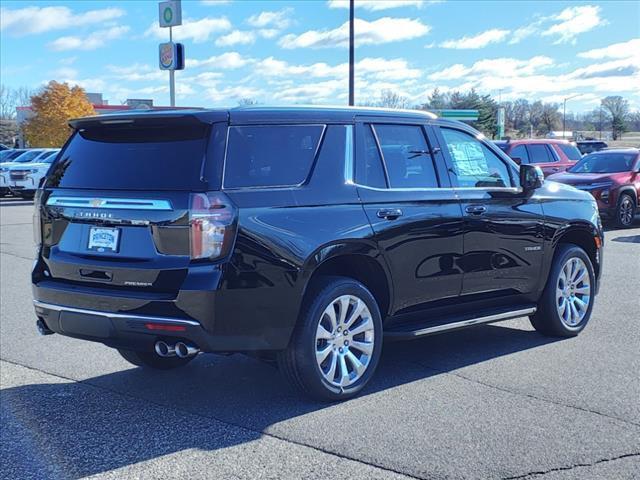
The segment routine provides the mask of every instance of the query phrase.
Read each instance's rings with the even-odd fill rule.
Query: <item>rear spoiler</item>
[[[160,110],[156,110],[138,111],[134,113],[130,111],[124,111],[116,113],[86,117],[77,118],[69,120],[69,126],[74,129],[78,129],[121,124],[153,124],[168,123],[172,124],[181,123],[211,123],[229,121],[229,112],[226,110],[196,110],[190,109],[184,111],[170,110],[166,111]]]

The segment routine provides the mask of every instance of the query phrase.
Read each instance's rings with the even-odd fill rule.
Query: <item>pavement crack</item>
[[[81,384],[112,393],[119,396],[149,403],[162,408],[170,408],[185,414],[216,421],[222,424],[242,430],[249,433],[263,435],[284,442],[294,445],[304,447],[345,460],[354,462],[374,468],[409,479],[420,480],[427,480],[428,477],[421,477],[410,474],[388,467],[374,463],[369,463],[357,458],[339,453],[320,447],[289,439],[279,435],[251,428],[244,425],[228,421],[212,415],[206,415],[177,407],[168,405],[149,399],[140,397],[96,384],[88,380],[79,380],[31,366],[25,365],[16,361],[6,359],[0,357],[0,361],[65,380]]]
[[[413,362],[422,367],[430,369],[439,373],[454,376],[464,380],[470,382],[503,392],[525,397],[552,404],[559,406],[597,415],[629,425],[640,428],[640,424],[629,420],[595,410],[579,406],[568,404],[551,399],[539,396],[529,393],[510,389],[478,380],[464,375],[457,372],[446,371],[429,366],[420,362]]]
[[[587,467],[591,467],[596,465],[610,462],[627,458],[636,457],[640,456],[640,452],[635,452],[602,459],[589,463],[579,463],[572,465],[560,467],[557,467],[542,471],[534,471],[515,476],[504,477],[500,480],[517,480],[542,476],[556,472],[567,471],[579,468]]]
[[[15,254],[4,251],[1,251],[0,254],[2,254],[10,256],[17,258],[23,259],[31,261],[34,259]],[[7,245],[9,244],[5,244],[3,245]]]

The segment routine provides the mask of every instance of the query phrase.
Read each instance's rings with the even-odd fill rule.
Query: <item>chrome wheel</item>
[[[585,262],[581,259],[576,257],[572,257],[565,263],[560,272],[557,283],[556,294],[556,303],[557,311],[563,323],[568,327],[573,328],[577,327],[584,318],[588,310],[591,299],[591,288],[589,272]]]
[[[634,207],[633,200],[626,194],[622,199],[619,206],[618,215],[619,221],[621,225],[627,226],[631,224],[633,220],[634,216]]]
[[[374,332],[374,324],[369,309],[364,301],[354,295],[343,295],[332,301],[325,309],[318,323],[316,334],[316,358],[317,364],[325,380],[334,386],[345,387],[351,385],[361,378],[367,369],[373,354],[375,337]]]

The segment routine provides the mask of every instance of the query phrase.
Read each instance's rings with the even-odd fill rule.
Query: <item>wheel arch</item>
[[[619,202],[619,200],[622,195],[627,194],[631,195],[633,199],[635,202],[636,207],[638,207],[638,193],[634,187],[633,185],[626,185],[619,188],[617,198]]]
[[[584,225],[573,225],[558,233],[553,242],[553,258],[560,244],[573,244],[583,249],[587,254],[593,266],[596,279],[600,278],[600,262],[598,256],[598,250],[595,238],[599,236],[598,232],[592,227]]]

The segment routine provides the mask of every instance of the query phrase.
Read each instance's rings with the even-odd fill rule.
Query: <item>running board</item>
[[[535,306],[522,309],[498,313],[486,316],[479,317],[432,326],[410,330],[395,330],[385,331],[385,337],[392,339],[410,339],[430,335],[447,332],[477,325],[493,323],[517,318],[534,314],[536,310]]]

